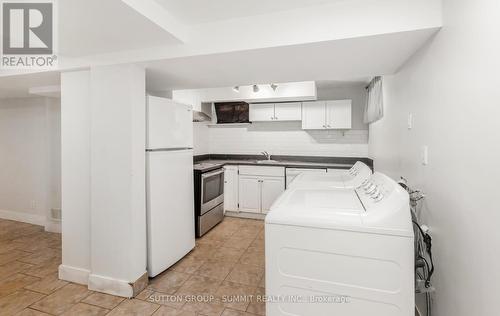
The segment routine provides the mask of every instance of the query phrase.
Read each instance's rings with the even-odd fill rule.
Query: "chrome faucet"
[[[271,156],[267,151],[264,151],[260,153],[263,154],[266,158],[267,160],[271,160]]]

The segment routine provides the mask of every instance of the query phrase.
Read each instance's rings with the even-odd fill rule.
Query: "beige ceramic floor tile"
[[[176,309],[180,309],[185,305],[186,301],[183,295],[176,295],[178,294],[173,295],[157,292],[152,292],[146,300],[147,302],[168,306]]]
[[[264,267],[265,265],[265,255],[263,251],[260,251],[254,248],[248,248],[245,252],[241,257],[239,261],[242,264],[257,265],[255,266]]]
[[[41,265],[37,265],[24,271],[22,273],[42,278],[58,272],[59,264],[60,266],[61,262],[59,259],[55,259]]]
[[[243,311],[239,311],[231,309],[226,308],[222,314],[221,316],[255,316],[255,314],[251,314]]]
[[[247,309],[247,312],[252,313],[259,315],[265,315],[265,303],[263,298],[265,294],[265,290],[262,288],[257,288],[256,293],[255,291],[254,299],[249,305]]]
[[[58,267],[61,262],[61,235],[44,232],[43,227],[11,221],[0,220],[0,281],[0,291],[10,291],[30,280],[35,280],[17,292],[0,298],[0,315],[21,313],[22,316],[47,316],[47,311],[53,315],[102,315],[109,310],[111,316],[128,315],[187,316],[252,316],[263,313],[264,304],[250,303],[222,303],[222,295],[246,295],[254,289],[255,294],[264,289],[255,289],[264,285],[264,276],[261,257],[264,251],[264,225],[263,221],[226,217],[220,224],[203,237],[196,240],[196,249],[166,272],[151,281],[151,285],[138,295],[138,299],[126,300],[115,296],[88,291],[86,287],[57,280]],[[198,301],[191,295],[199,295],[207,301]],[[231,271],[226,276],[226,270],[234,266],[236,271]],[[21,272],[27,279],[17,276]],[[11,280],[4,284],[3,279]],[[45,297],[43,293],[51,294]],[[224,275],[227,279],[222,282]],[[242,311],[246,306],[247,312]]]
[[[217,291],[215,296],[223,303],[225,307],[231,308],[236,310],[245,311],[249,304],[251,300],[251,296],[255,293],[256,289],[255,287],[243,285],[238,283],[228,282],[230,281],[224,281]]]
[[[51,315],[46,313],[35,310],[28,308],[26,309],[25,309],[21,312],[15,315],[18,316],[51,316]]]
[[[79,304],[74,305],[68,310],[64,313],[61,315],[68,316],[102,316],[106,315],[109,311],[110,310],[95,306],[82,303],[77,303]]]
[[[149,287],[156,292],[160,292],[168,294],[173,294],[189,279],[191,275],[185,273],[169,270],[167,270],[150,281]]]
[[[0,265],[3,265],[14,261],[18,259],[20,259],[29,255],[31,255],[31,253],[23,251],[17,250],[13,250],[8,252],[0,254]]]
[[[50,294],[60,288],[69,283],[67,282],[59,279],[57,273],[53,273],[44,278],[39,281],[25,287],[26,289],[45,294]]]
[[[170,270],[191,274],[201,267],[206,260],[207,259],[201,259],[188,255],[189,256],[185,257],[170,268]]]
[[[134,298],[142,300],[147,300],[151,294],[152,295],[154,292],[155,291],[148,287],[145,288],[147,289],[145,289],[141,292]]]
[[[0,266],[0,280],[1,280],[12,275],[17,273],[21,273],[33,267],[33,265],[28,264],[17,261],[14,261]]]
[[[227,277],[234,267],[234,263],[230,263],[211,260],[209,259],[194,273],[197,275],[208,277],[215,279],[223,280]]]
[[[19,259],[18,260],[22,262],[34,265],[40,265],[52,261],[50,260],[59,259],[61,256],[61,251],[58,249],[44,248],[44,249]]]
[[[231,263],[236,263],[243,254],[245,251],[244,249],[228,248],[224,247],[220,247],[215,251],[209,259],[215,261]]]
[[[135,299],[129,299],[124,301],[109,313],[108,316],[145,316],[152,315],[155,311],[159,309],[160,305],[154,304],[147,302]]]
[[[21,311],[44,297],[44,295],[39,293],[34,292],[25,290],[21,290],[4,297],[0,298],[0,315],[13,315]]]
[[[220,316],[224,310],[224,306],[221,302],[215,301],[206,302],[202,301],[194,301],[190,302],[187,302],[183,308],[182,309],[182,310],[196,313],[208,316]]]
[[[73,306],[91,294],[92,292],[88,290],[86,286],[79,285],[70,283],[56,291],[50,295],[30,306],[31,308],[51,314],[59,315],[68,310]]]
[[[114,308],[121,303],[124,299],[124,298],[106,294],[102,293],[94,293],[82,300],[83,303],[89,304],[101,307],[107,309],[112,309]]]
[[[19,290],[26,286],[35,283],[41,279],[35,277],[22,274],[16,274],[4,279],[0,283],[0,297],[6,296]]]
[[[237,237],[231,237],[224,243],[223,247],[233,248],[240,249],[247,249],[253,241],[253,238]]]
[[[195,312],[181,310],[166,306],[162,306],[152,315],[155,316],[197,316]]]
[[[252,286],[257,286],[261,280],[264,273],[264,268],[256,266],[251,265],[237,264],[233,270],[230,274],[226,279],[228,281],[239,283]]]
[[[174,293],[177,295],[211,295],[215,293],[222,282],[221,280],[209,278],[207,277],[194,275],[189,278],[184,285],[180,288],[178,292]]]

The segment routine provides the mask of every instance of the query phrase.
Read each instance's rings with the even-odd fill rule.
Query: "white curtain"
[[[374,122],[382,118],[384,114],[383,104],[382,77],[375,77],[369,84],[367,87],[368,95],[364,113],[364,122],[369,124]]]

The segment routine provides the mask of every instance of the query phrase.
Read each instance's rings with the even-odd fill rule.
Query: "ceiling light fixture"
[[[233,89],[233,91],[238,92],[239,92],[239,86],[234,86]]]
[[[273,83],[269,85],[271,86],[270,87],[274,90],[272,91],[276,91],[276,90],[278,87],[279,86]]]
[[[259,92],[260,89],[259,89],[258,85],[254,84],[253,87],[253,92],[255,93]]]

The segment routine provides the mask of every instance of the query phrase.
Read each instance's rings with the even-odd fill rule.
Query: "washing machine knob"
[[[366,190],[366,193],[371,195],[377,188],[377,186],[373,184]]]
[[[384,197],[385,196],[381,193],[375,197],[374,200],[376,202],[377,202],[381,201]]]

